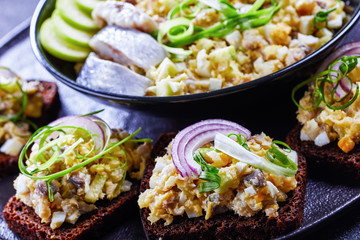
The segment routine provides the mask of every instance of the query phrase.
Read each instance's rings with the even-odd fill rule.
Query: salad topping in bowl
[[[116,29],[113,42],[104,42],[101,47],[92,47],[101,58],[114,61],[147,78],[152,82],[148,86],[137,89],[136,93],[142,93],[146,96],[170,96],[200,93],[238,85],[275,72],[298,61],[324,44],[332,38],[334,31],[342,26],[345,21],[344,2],[335,0],[309,1],[267,1],[259,0],[250,2],[246,1],[225,1],[209,0],[172,2],[156,1],[149,2],[140,0],[133,5],[125,2],[107,1],[98,3],[92,13],[95,22],[101,27]],[[127,36],[129,32],[135,33],[139,36],[145,33],[154,38],[150,41],[140,40],[136,37],[132,44],[128,44],[126,49],[117,47]],[[154,45],[161,45],[163,49],[150,52],[140,59],[148,64],[143,65],[133,59],[137,57],[136,52],[148,51]],[[85,81],[81,78],[77,81],[82,85],[92,88],[97,91],[105,91],[91,82],[95,79],[88,76]],[[96,38],[104,37],[110,30],[98,32]],[[155,56],[161,56],[165,50],[166,56],[155,58],[161,61],[150,61]],[[91,68],[92,72],[103,71],[96,67]],[[130,86],[134,86],[132,79],[126,79]],[[105,75],[100,81],[109,81]],[[110,87],[106,92],[114,93]],[[126,90],[117,94],[127,94]],[[110,86],[115,86],[116,82],[112,82]],[[159,43],[149,44],[155,40]]]

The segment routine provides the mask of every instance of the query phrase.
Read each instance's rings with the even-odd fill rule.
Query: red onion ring
[[[360,41],[356,41],[358,42],[354,42],[346,44],[342,46],[329,56],[326,59],[321,65],[318,69],[316,73],[317,74],[327,69],[330,64],[337,59],[343,56],[347,56],[360,55]],[[340,98],[344,97],[351,89],[351,86],[349,81],[350,80],[345,77],[339,80],[339,85],[335,92],[336,95]],[[333,70],[339,71],[339,64],[338,66],[333,66]],[[335,87],[336,83],[335,84],[334,82],[333,87]]]
[[[327,57],[323,63],[322,63],[318,69],[320,69],[316,72],[319,73],[325,70],[334,60],[344,56],[354,55],[350,53],[356,50],[357,52],[359,47],[360,49],[360,41],[356,41],[358,42],[354,42],[343,45],[339,48],[334,51],[331,55]],[[357,54],[358,53],[354,54],[357,55]]]
[[[226,134],[232,133],[243,134],[247,138],[251,137],[251,132],[247,129],[236,123],[230,121],[219,119],[212,119],[199,122],[189,126],[178,133],[173,141],[172,146],[171,152],[172,158],[174,164],[181,176],[188,177],[194,174],[200,174],[201,168],[199,164],[194,161],[193,156],[194,151],[206,143],[212,141],[214,138],[216,133],[219,132]]]
[[[105,137],[104,130],[97,123],[93,121],[93,118],[89,118],[89,116],[79,117],[81,116],[65,116],[54,121],[47,125],[52,126],[70,126],[79,127],[83,128],[96,135],[94,138],[95,146],[96,150],[104,147],[105,143]],[[53,138],[57,137],[59,133],[53,132],[49,137]],[[99,119],[102,121],[100,118]]]
[[[86,117],[94,121],[101,129],[103,133],[103,142],[105,143],[106,140],[105,140],[107,136],[106,135],[106,130],[104,129],[111,129],[110,127],[105,121],[98,117],[93,115],[90,115],[86,116]]]

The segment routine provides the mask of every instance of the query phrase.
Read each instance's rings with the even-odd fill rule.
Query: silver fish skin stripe
[[[136,29],[143,32],[150,33],[155,32],[158,28],[158,24],[147,14],[143,12],[132,4],[126,2],[112,1],[107,1],[103,2],[99,2],[96,7],[92,12],[92,16],[95,22],[100,29],[107,25],[115,25],[121,27],[127,28]]]
[[[153,66],[155,66],[161,62],[166,56],[166,54],[163,48],[154,38],[147,34],[134,29],[130,29],[114,26],[107,26],[94,36],[90,42],[90,46],[96,51],[101,58],[114,60],[114,61],[124,65],[135,65],[146,70]]]
[[[114,62],[106,60],[100,59],[95,53],[91,53],[88,57],[76,81],[80,84],[91,89],[111,93],[128,95],[139,96],[144,96],[146,92],[147,87],[149,87],[152,82],[151,80],[143,76],[138,74],[131,70],[126,67]]]

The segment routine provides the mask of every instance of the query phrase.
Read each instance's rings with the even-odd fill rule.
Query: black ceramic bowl
[[[30,36],[32,48],[36,57],[45,68],[54,76],[63,83],[78,91],[101,98],[122,103],[152,104],[161,103],[171,103],[195,101],[218,97],[233,94],[242,94],[242,92],[267,83],[293,80],[302,79],[312,71],[314,71],[314,67],[334,49],[342,38],[354,27],[359,20],[360,16],[360,0],[356,0],[346,1],[346,3],[353,11],[349,13],[350,17],[349,21],[338,31],[330,41],[314,52],[297,62],[281,70],[271,74],[249,82],[235,86],[214,91],[202,93],[181,96],[161,97],[143,97],[117,94],[107,93],[90,89],[79,84],[75,81],[76,77],[74,69],[74,64],[57,59],[46,52],[39,42],[39,30],[41,25],[51,14],[54,9],[56,0],[41,0],[38,5],[33,16],[30,29]]]

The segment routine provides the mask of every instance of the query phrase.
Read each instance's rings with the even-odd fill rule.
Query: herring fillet
[[[152,83],[151,80],[117,63],[106,60],[101,59],[94,53],[91,52],[83,66],[79,75],[76,81],[80,84],[91,89],[111,93],[128,95],[139,96],[144,96],[146,92],[147,87]]]
[[[148,34],[139,31],[134,29],[128,29],[116,26],[107,26],[95,35],[91,40],[89,44],[98,54],[102,58],[115,60],[114,61],[124,65],[135,65],[146,70],[153,66],[155,66],[161,62],[166,56],[165,52],[161,45],[153,38]]]
[[[151,33],[157,30],[158,26],[156,22],[147,14],[142,11],[131,4],[126,2],[112,1],[107,1],[103,2],[99,2],[94,10],[93,9],[92,16],[98,27],[101,28],[107,25],[114,25],[126,28],[136,29],[143,32]]]

